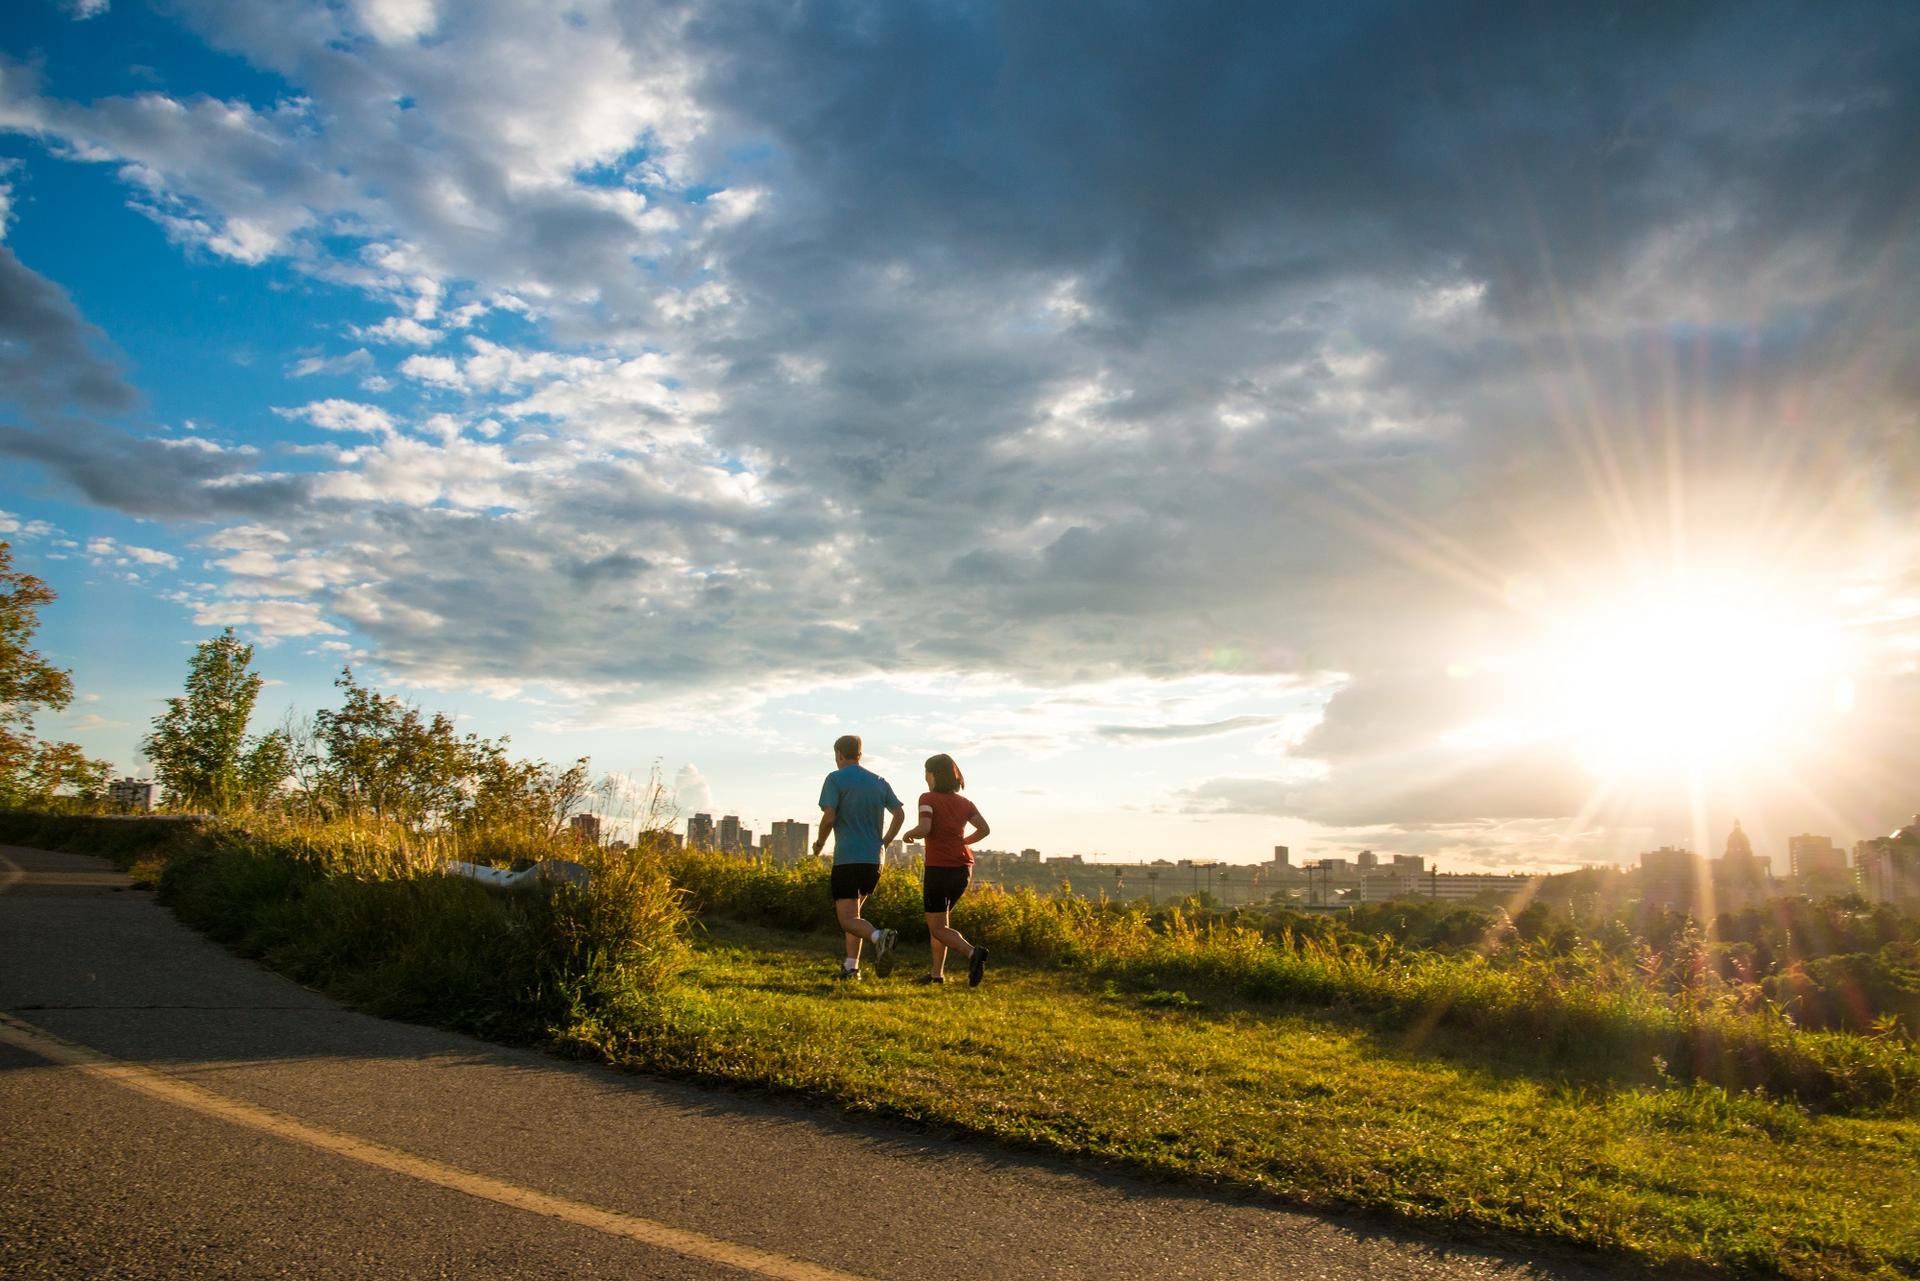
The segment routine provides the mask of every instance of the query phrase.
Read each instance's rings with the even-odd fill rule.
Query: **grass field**
[[[1595,1249],[1620,1261],[1805,1278],[1914,1276],[1920,1267],[1920,1121],[1837,1117],[1704,1085],[1614,1089],[1542,1080],[1491,1046],[1379,1033],[1360,1021],[1319,1013],[1260,1011],[1200,992],[1125,993],[1067,971],[997,967],[983,988],[911,986],[918,954],[908,954],[894,978],[850,986],[831,981],[834,941],[709,919],[687,972],[645,1027],[575,1029],[576,1047],[645,1070],[802,1093],[867,1112],[1275,1196],[1292,1203],[1373,1211],[1448,1233]]]

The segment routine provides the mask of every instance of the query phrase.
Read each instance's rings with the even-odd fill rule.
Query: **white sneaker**
[[[894,952],[898,936],[897,931],[890,929],[882,929],[873,941],[875,970],[883,977],[890,975],[894,964]]]

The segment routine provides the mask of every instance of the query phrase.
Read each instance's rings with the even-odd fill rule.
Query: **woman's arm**
[[[932,806],[923,801],[919,807],[917,824],[912,830],[903,834],[901,838],[906,841],[919,841],[930,833],[933,820],[933,813]]]
[[[964,843],[970,846],[976,843],[990,835],[990,828],[984,818],[976,811],[968,820],[969,824],[975,829],[965,838]]]

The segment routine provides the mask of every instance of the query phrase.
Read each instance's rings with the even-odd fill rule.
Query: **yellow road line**
[[[539,1214],[698,1260],[723,1265],[752,1275],[791,1281],[865,1281],[852,1274],[650,1220],[543,1193],[308,1123],[141,1066],[115,1060],[90,1048],[69,1042],[5,1013],[0,1013],[0,1040],[48,1060],[195,1111],[484,1200]]]

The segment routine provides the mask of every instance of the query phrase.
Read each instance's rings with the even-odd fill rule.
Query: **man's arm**
[[[833,829],[835,825],[837,814],[836,808],[831,806],[823,806],[817,836],[813,844],[813,853],[817,855],[821,853],[828,835]]]
[[[904,806],[897,803],[890,807],[891,820],[887,833],[881,843],[883,847],[891,845],[898,835],[903,825],[905,816]]]

